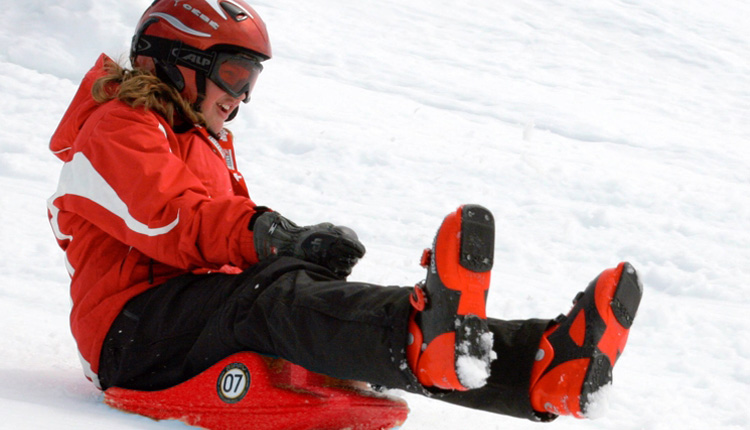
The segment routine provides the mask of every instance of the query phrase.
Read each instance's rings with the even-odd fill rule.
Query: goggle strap
[[[134,56],[141,55],[165,60],[167,64],[184,66],[199,72],[207,74],[209,73],[216,57],[216,53],[208,53],[186,44],[178,40],[172,40],[154,36],[143,35],[139,38],[138,42],[133,51]]]
[[[133,60],[136,56],[141,55],[158,59],[167,66],[173,66],[180,65],[196,71],[199,79],[196,79],[197,90],[199,97],[205,93],[205,79],[210,77],[212,68],[217,60],[219,54],[215,52],[209,52],[203,51],[177,40],[162,38],[157,36],[141,35],[138,40],[131,53]],[[243,92],[246,94],[245,102],[249,102],[249,89]],[[229,92],[232,91],[228,88],[223,88]],[[202,74],[203,79],[199,78]],[[259,64],[262,71],[262,65]]]

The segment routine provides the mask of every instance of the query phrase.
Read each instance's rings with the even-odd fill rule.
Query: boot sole
[[[473,272],[482,273],[490,271],[492,269],[494,257],[494,219],[490,211],[482,206],[474,205],[466,205],[462,207],[462,220],[460,244],[460,257],[459,262],[462,267]]]
[[[617,268],[621,270],[620,277],[612,292],[606,284],[606,280],[600,284],[601,275],[592,282],[584,292],[579,293],[574,301],[575,305],[568,315],[559,317],[560,326],[548,338],[556,354],[545,373],[567,362],[575,360],[588,360],[588,366],[583,377],[579,400],[579,412],[584,418],[595,405],[597,392],[603,387],[612,383],[612,369],[623,350],[642,297],[643,289],[632,266],[626,262]],[[585,330],[583,334],[575,327],[582,317],[585,322]]]
[[[580,406],[583,415],[587,416],[596,402],[596,393],[603,387],[612,383],[612,370],[617,360],[624,349],[626,340],[635,317],[643,294],[642,286],[638,280],[633,267],[628,263],[623,263],[622,273],[612,298],[608,305],[615,321],[609,320],[603,330],[600,326],[598,330],[592,328],[591,331],[597,334],[598,339],[595,350],[585,377],[581,391]],[[612,349],[615,344],[617,349]]]

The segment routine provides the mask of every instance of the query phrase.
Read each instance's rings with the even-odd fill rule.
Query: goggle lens
[[[245,103],[249,101],[249,96],[259,75],[263,68],[259,61],[242,55],[236,55],[222,54],[217,59],[217,61],[211,72],[210,79],[229,94],[235,97],[240,97],[246,93]]]

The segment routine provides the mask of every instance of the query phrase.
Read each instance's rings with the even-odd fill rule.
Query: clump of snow
[[[490,374],[486,362],[479,358],[468,355],[460,355],[456,361],[456,370],[459,380],[466,388],[473,389],[480,388],[484,386]]]
[[[490,331],[481,335],[479,339],[480,351],[481,351],[479,356],[470,353],[471,345],[469,341],[465,341],[458,345],[456,363],[456,373],[461,383],[467,388],[472,389],[483,387],[490,375],[491,362],[497,358],[496,352],[492,350],[493,340],[493,335]]]
[[[612,384],[606,384],[598,389],[598,390],[590,394],[588,398],[588,402],[584,416],[589,419],[596,419],[604,417],[607,413],[609,409],[609,402],[610,394],[612,391]]]

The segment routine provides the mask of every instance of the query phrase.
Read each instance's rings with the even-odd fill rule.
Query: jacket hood
[[[93,99],[91,92],[94,82],[99,78],[107,74],[105,64],[114,62],[107,55],[101,54],[96,63],[87,73],[84,77],[71,103],[52,137],[50,141],[50,150],[60,159],[67,162],[72,158],[73,152],[71,148],[81,128],[85,122],[100,104]]]

